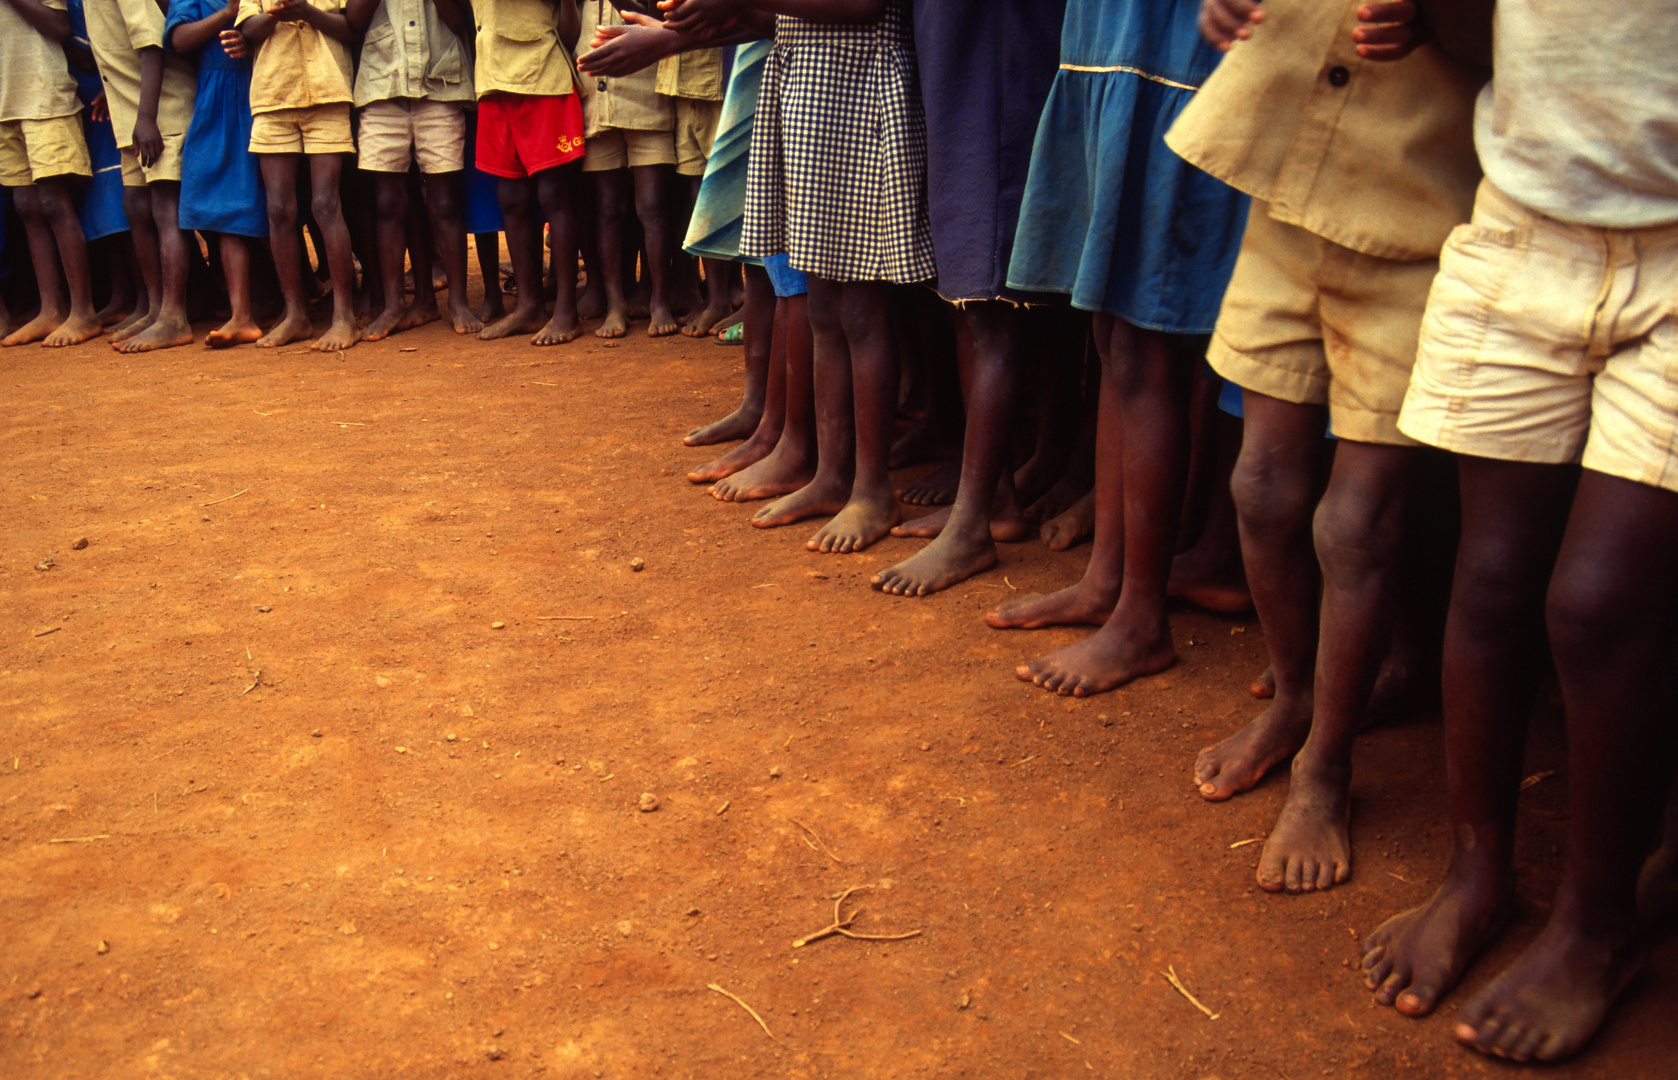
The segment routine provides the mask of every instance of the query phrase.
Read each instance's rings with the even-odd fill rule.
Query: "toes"
[[[1440,994],[1440,988],[1436,985],[1418,982],[1412,984],[1408,990],[1396,997],[1396,1008],[1403,1014],[1413,1017],[1421,1017],[1430,1014],[1437,1004]]]
[[[1316,888],[1320,890],[1325,890],[1345,880],[1343,869],[1340,864],[1332,864],[1325,862],[1318,866],[1315,882]]]
[[[1284,873],[1284,888],[1290,893],[1298,893],[1306,887],[1307,878],[1302,860],[1295,858],[1290,858],[1287,863],[1286,869]]]
[[[1384,1005],[1391,1006],[1405,990],[1409,980],[1407,971],[1393,970],[1393,965],[1389,962],[1378,965],[1379,971],[1370,973],[1367,980],[1377,1001]]]

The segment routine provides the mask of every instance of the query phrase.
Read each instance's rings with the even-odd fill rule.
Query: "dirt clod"
[[[638,807],[641,813],[650,813],[659,809],[660,803],[658,797],[651,793],[642,793],[639,798]]]
[[[83,550],[87,548],[89,543],[88,539],[85,537],[80,537],[71,546],[73,550]]]
[[[643,558],[636,556],[630,562],[630,567],[633,572],[641,572],[645,567],[645,562]]]

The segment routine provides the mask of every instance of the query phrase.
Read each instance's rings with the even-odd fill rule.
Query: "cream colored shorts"
[[[372,102],[361,110],[358,137],[359,150],[358,165],[362,170],[387,173],[407,173],[411,160],[417,160],[421,173],[434,174],[461,171],[465,166],[465,113],[462,103],[404,99]]]
[[[163,136],[163,150],[158,159],[149,167],[142,167],[132,147],[121,148],[121,157],[123,187],[144,187],[153,182],[160,181],[180,182],[182,175],[185,133]]]
[[[677,160],[673,134],[669,131],[648,131],[607,128],[586,137],[583,170],[587,172],[609,171],[627,167],[674,164]]]
[[[92,176],[91,164],[78,113],[67,116],[40,120],[19,120],[0,122],[0,187],[29,187],[37,181],[58,176]]]
[[[1565,224],[1528,210],[1482,181],[1471,222],[1454,230],[1446,244],[1424,323],[1417,367],[1399,424],[1406,435],[1461,454],[1504,460],[1554,464],[1581,463],[1591,470],[1678,492],[1678,225],[1625,231]]]
[[[1208,352],[1208,362],[1220,375],[1243,388],[1288,402],[1328,406],[1332,434],[1340,438],[1379,444],[1411,445],[1411,440],[1399,432],[1397,420],[1410,379],[1421,320],[1438,262],[1390,260],[1357,252],[1269,216],[1267,203],[1254,200],[1230,285],[1226,293]]]
[[[722,102],[677,98],[675,102],[675,133],[676,173],[685,176],[703,176],[712,149],[720,118]]]
[[[347,102],[278,110],[255,115],[253,119],[250,148],[251,153],[284,153],[323,154],[354,153],[356,149],[350,121],[351,105]]]

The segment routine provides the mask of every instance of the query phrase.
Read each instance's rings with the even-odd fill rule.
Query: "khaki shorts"
[[[607,128],[586,137],[583,170],[587,172],[609,171],[629,167],[673,164],[677,161],[673,134],[669,131],[645,131]]]
[[[182,179],[183,155],[185,133],[163,136],[163,149],[158,159],[149,167],[142,167],[132,147],[121,148],[121,157],[123,187],[144,187],[153,182],[164,181],[178,182]]]
[[[394,99],[370,103],[360,111],[358,166],[363,170],[386,173],[407,173],[411,160],[417,160],[421,172],[427,174],[456,172],[465,169],[465,113],[462,103],[404,99]]]
[[[350,122],[351,107],[348,102],[278,110],[254,115],[249,150],[253,153],[283,153],[322,154],[354,153],[356,148]]]
[[[675,101],[675,145],[677,173],[684,176],[703,176],[712,149],[720,118],[722,103],[677,97]]]
[[[1398,261],[1360,253],[1270,217],[1267,204],[1255,201],[1207,356],[1217,373],[1245,389],[1297,404],[1328,405],[1331,432],[1339,438],[1379,444],[1412,445],[1398,429],[1397,420],[1410,379],[1421,321],[1437,264],[1436,260]]]
[[[19,120],[0,122],[0,187],[26,187],[40,180],[63,175],[91,177],[92,171],[79,113],[66,116],[40,120]]]
[[[1471,222],[1454,230],[1446,244],[1424,323],[1416,370],[1400,421],[1403,432],[1426,443],[1471,456],[1547,464],[1580,463],[1595,471],[1672,491],[1678,490],[1678,225],[1622,230],[1564,224],[1528,210],[1482,181]]]

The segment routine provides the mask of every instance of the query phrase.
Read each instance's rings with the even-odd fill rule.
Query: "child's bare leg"
[[[506,315],[500,268],[500,233],[479,233],[473,235],[473,243],[477,255],[483,286],[483,299],[480,307],[475,313],[480,322],[485,325],[498,321]]]
[[[218,241],[231,309],[227,323],[207,336],[206,347],[217,348],[258,341],[262,336],[262,331],[253,318],[251,307],[251,262],[249,242],[245,237],[229,233],[221,233]]]
[[[179,182],[159,181],[148,185],[151,215],[156,240],[162,297],[155,317],[145,329],[116,344],[118,350],[125,353],[136,353],[174,347],[193,343],[193,333],[186,311],[186,290],[189,268],[188,238],[178,226]]]
[[[126,233],[119,233],[89,243],[91,258],[93,244],[98,244],[109,275],[111,289],[107,304],[94,314],[101,326],[108,327],[118,324],[131,315],[136,305],[135,288],[128,249],[129,241]]]
[[[56,178],[13,189],[13,202],[23,220],[40,296],[40,310],[36,317],[0,339],[0,346],[13,346],[38,341],[55,348],[95,338],[103,330],[92,309],[85,239],[66,185]],[[78,274],[81,291],[77,295]]]
[[[714,484],[709,490],[719,501],[746,501],[776,497],[796,492],[811,482],[816,470],[817,449],[812,334],[806,295],[797,295],[778,301],[770,370],[780,368],[784,376],[785,419],[773,450],[760,461]],[[761,522],[754,517],[752,525],[782,524],[769,518]],[[771,402],[775,383],[771,378]]]
[[[596,336],[609,339],[627,335],[628,317],[624,286],[624,229],[628,206],[625,169],[593,173],[598,211],[598,244],[600,256],[600,273],[606,293],[607,310],[602,325],[595,330]]]
[[[92,305],[92,287],[86,240],[77,214],[75,201],[66,178],[49,178],[36,185],[52,232],[68,292],[69,308],[65,321],[45,338],[43,344],[49,347],[60,347],[79,343],[100,335],[104,325]]]
[[[1293,763],[1288,797],[1264,847],[1256,878],[1269,891],[1303,892],[1330,888],[1351,877],[1349,832],[1351,753],[1377,675],[1390,645],[1396,614],[1396,592],[1404,504],[1412,457],[1410,448],[1340,440],[1329,484],[1314,519],[1314,540],[1324,582],[1311,731]]]
[[[301,233],[297,225],[296,176],[300,154],[260,154],[258,161],[265,187],[270,231],[270,247],[285,306],[281,319],[257,342],[257,348],[273,348],[307,338],[313,333],[308,311],[310,293],[305,288],[305,269]]]
[[[962,389],[955,333],[945,304],[929,292],[914,291],[897,296],[900,315],[892,320],[892,339],[897,342],[901,330],[902,355],[912,356],[918,341],[918,359],[924,375],[925,411],[917,424],[892,444],[889,465],[894,469],[926,460],[961,454],[963,435]],[[959,467],[947,494],[926,499],[924,506],[952,502],[959,483]],[[913,370],[913,363],[902,364],[904,370]]]
[[[422,181],[417,173],[411,172],[406,177],[407,208],[404,233],[408,267],[412,267],[413,299],[398,326],[399,331],[409,329],[435,321],[440,317],[436,294],[437,287],[433,270],[435,263],[435,244],[425,203]]]
[[[149,190],[144,187],[124,186],[123,201],[125,215],[130,225],[130,237],[141,284],[145,294],[145,311],[140,317],[113,331],[110,337],[111,345],[116,346],[148,328],[161,312],[163,297],[162,274],[157,230],[153,218]]]
[[[706,291],[706,302],[704,307],[688,316],[683,327],[683,333],[689,336],[700,337],[708,336],[715,328],[732,314],[734,309],[730,301],[730,279],[733,275],[733,264],[719,259],[704,258],[700,260],[705,279]]]
[[[1443,883],[1427,904],[1391,918],[1366,939],[1362,970],[1378,1001],[1411,1016],[1426,1016],[1457,983],[1473,958],[1502,928],[1514,910],[1514,832],[1527,724],[1542,676],[1544,594],[1567,517],[1575,473],[1571,468],[1464,457],[1459,458],[1463,520],[1444,646],[1444,713],[1454,852]]]
[[[120,235],[119,256],[127,266],[127,280],[134,296],[133,305],[128,313],[110,327],[110,332],[113,338],[128,331],[134,324],[149,317],[151,304],[130,230]]]
[[[479,335],[482,340],[492,340],[515,334],[535,333],[545,322],[540,284],[542,272],[542,241],[540,220],[532,213],[531,197],[534,180],[530,178],[512,179],[501,178],[497,189],[514,276],[518,285],[514,310],[498,320],[488,323]],[[499,282],[499,268],[496,273]]]
[[[672,255],[676,247],[673,234],[674,227],[667,209],[664,186],[672,173],[671,165],[631,167],[637,218],[641,223],[646,249],[646,266],[651,287],[648,335],[656,337],[677,333],[681,327],[674,315],[670,299],[670,279],[673,262]]]
[[[1205,610],[1226,614],[1240,614],[1251,610],[1254,602],[1243,571],[1238,525],[1230,483],[1242,440],[1242,422],[1217,410],[1214,390],[1206,434],[1210,489],[1206,492],[1205,513],[1195,542],[1173,560],[1168,594]]]
[[[577,312],[577,266],[579,239],[578,219],[570,173],[578,170],[579,166],[562,166],[543,171],[536,177],[539,200],[548,217],[550,246],[556,286],[555,303],[551,319],[531,342],[536,345],[562,344],[574,340],[582,334],[581,322]]]
[[[1106,336],[1111,342],[1104,360],[1122,406],[1124,569],[1119,601],[1107,623],[1083,641],[1020,667],[1016,675],[1054,692],[1082,696],[1103,692],[1171,666],[1176,659],[1166,612],[1168,576],[1182,510],[1188,458],[1188,398],[1193,367],[1170,336],[1137,328],[1119,319],[1096,318],[1097,342]]]
[[[335,154],[319,154],[309,156],[312,185],[312,211],[324,238],[334,293],[332,324],[311,347],[320,351],[340,351],[354,346],[361,338],[355,315],[354,293],[355,287],[354,260],[350,232],[341,213],[340,194],[341,158]]]
[[[1642,962],[1636,898],[1639,870],[1656,842],[1672,769],[1672,685],[1668,679],[1678,594],[1678,494],[1588,470],[1582,474],[1548,595],[1546,620],[1567,713],[1570,762],[1567,865],[1548,924],[1530,946],[1462,1009],[1456,1037],[1480,1051],[1517,1060],[1557,1060],[1576,1052],[1593,1036]]]
[[[889,473],[900,373],[898,348],[891,321],[891,287],[881,283],[848,282],[841,285],[839,316],[848,351],[853,382],[855,469],[850,495],[844,507],[806,543],[809,550],[840,554],[859,552],[879,540],[900,520],[901,512]]]
[[[759,528],[777,527],[814,517],[837,514],[848,502],[855,470],[855,428],[851,355],[840,314],[843,285],[811,276],[806,304],[812,345],[814,428],[817,448],[815,468],[809,482],[758,511],[750,523]],[[793,342],[788,336],[788,419],[777,452],[753,469],[765,466],[790,444],[794,451],[800,431],[795,408],[797,386]],[[796,316],[789,303],[789,333]]]
[[[777,340],[775,329],[778,303],[769,277],[761,267],[748,266],[743,348],[746,374],[743,400],[733,414],[710,425],[691,431],[683,440],[684,445],[702,445],[736,437],[746,421],[754,421],[748,440],[706,465],[689,473],[687,479],[698,484],[718,481],[768,456],[779,439],[784,422],[786,373],[784,332]]]
[[[468,274],[463,202],[464,178],[462,171],[424,175],[422,181],[425,201],[437,252],[441,259],[449,289],[448,309],[456,334],[476,333],[482,329],[482,323],[472,311],[468,301]]]
[[[1026,312],[1026,328],[1033,341],[1026,354],[1033,357],[1034,369],[1045,373],[1039,382],[1036,435],[1033,454],[1013,475],[1021,505],[1029,506],[1048,491],[1065,472],[1076,439],[1081,398],[1084,343],[1087,333],[1087,316],[1070,309],[1041,309]]]
[[[405,173],[378,172],[371,174],[374,188],[376,222],[375,231],[382,305],[366,328],[364,335],[367,341],[381,340],[399,329],[407,310],[403,280],[403,266],[407,248],[406,232],[408,204],[407,177]],[[416,274],[416,292],[420,283]]]
[[[959,312],[972,346],[962,349],[967,419],[963,450],[961,485],[947,522],[928,547],[871,579],[874,588],[896,595],[923,596],[941,590],[993,567],[997,561],[996,541],[1000,523],[1002,539],[1021,539],[1026,528],[1014,493],[1009,457],[1009,443],[1018,387],[1021,319],[1019,309],[1007,303],[970,303]]]
[[[1203,798],[1218,802],[1253,788],[1273,768],[1295,756],[1311,729],[1322,578],[1312,540],[1312,518],[1321,494],[1325,447],[1325,407],[1292,403],[1252,391],[1243,392],[1245,420],[1241,447],[1231,480],[1242,555],[1271,660],[1275,688],[1269,705],[1238,732],[1199,753],[1193,776]]]

